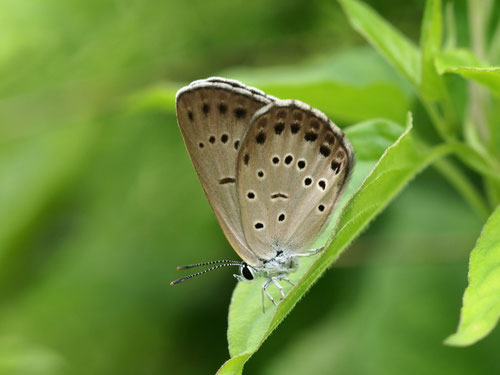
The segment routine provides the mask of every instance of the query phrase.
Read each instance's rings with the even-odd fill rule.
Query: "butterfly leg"
[[[261,289],[261,300],[262,304],[263,314],[265,314],[265,304],[264,289],[264,285],[265,285],[264,283]]]
[[[306,257],[315,255],[323,250],[324,250],[324,246],[323,246],[319,248],[306,250],[304,253],[295,254],[292,256],[299,257]]]
[[[274,279],[270,278],[263,284],[262,288],[262,292],[266,294],[267,296],[276,307],[277,305],[277,304],[272,296],[268,291],[267,289],[270,284],[273,280]]]
[[[297,285],[293,282],[287,277],[283,277],[282,279],[290,284],[290,285],[294,286]]]
[[[280,301],[284,299],[285,298],[285,294],[283,288],[278,282],[278,278],[272,277],[271,279],[280,292],[281,296]]]
[[[249,280],[242,276],[238,274],[233,274],[233,275],[237,280],[242,282],[247,283],[251,282],[251,280]]]

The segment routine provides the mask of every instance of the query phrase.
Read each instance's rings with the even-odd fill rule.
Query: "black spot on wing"
[[[305,134],[304,139],[309,142],[314,142],[318,137],[319,136],[315,133],[311,131],[310,131]]]
[[[288,196],[286,194],[282,193],[275,193],[271,195],[271,199],[277,199],[279,198],[288,199]]]
[[[234,110],[234,112],[235,116],[240,119],[241,118],[245,117],[246,113],[247,115],[247,110],[245,108],[239,107]]]
[[[227,105],[225,103],[221,103],[218,105],[218,109],[221,114],[225,114],[227,111]]]
[[[330,165],[332,170],[335,174],[338,174],[340,172],[341,164],[335,160],[333,160]]]
[[[202,110],[205,115],[207,115],[210,111],[210,107],[208,103],[204,103],[202,106]]]
[[[274,130],[276,135],[281,135],[285,127],[284,123],[283,122],[279,122],[274,126]]]
[[[320,154],[324,156],[324,157],[328,157],[330,155],[331,151],[332,150],[328,147],[324,145],[321,145],[319,149]]]
[[[262,131],[258,133],[255,139],[258,144],[264,144],[266,140],[266,134]]]
[[[219,184],[223,185],[224,184],[235,183],[235,179],[231,177],[228,177],[224,178],[220,180],[219,179]]]

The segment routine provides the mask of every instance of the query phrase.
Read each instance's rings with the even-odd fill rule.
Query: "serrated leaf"
[[[372,9],[364,3],[354,0],[339,0],[352,26],[366,38],[368,42],[378,50],[398,71],[416,87],[419,87],[420,83],[421,58],[418,50],[414,43],[409,40],[389,23],[381,17]]]
[[[331,241],[326,250],[314,259],[305,259],[297,273],[291,276],[297,285],[289,290],[285,299],[275,308],[269,309],[262,315],[260,285],[239,283],[234,291],[229,314],[228,340],[231,358],[220,368],[218,374],[240,374],[245,363],[258,349],[307,291],[376,215],[382,211],[389,203],[415,175],[433,161],[452,151],[448,148],[440,146],[425,152],[418,148],[411,137],[411,123],[408,128],[391,147],[387,149],[360,188],[352,197],[342,212],[337,225],[335,234],[331,236]]]
[[[465,291],[459,326],[456,333],[448,337],[445,342],[447,345],[462,346],[471,345],[486,336],[496,325],[500,316],[500,208],[499,205],[487,221],[475,246],[471,253],[469,265],[469,284]]]

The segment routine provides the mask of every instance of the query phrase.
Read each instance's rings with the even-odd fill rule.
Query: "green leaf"
[[[470,51],[461,49],[454,49],[452,50],[447,50],[440,53],[436,57],[436,66],[439,73],[440,74],[450,73],[459,75],[466,79],[474,81],[490,89],[493,94],[499,98],[500,98],[500,66],[486,66],[477,59]]]
[[[420,43],[422,54],[422,70],[421,85],[420,89],[425,97],[430,100],[442,99],[445,88],[442,77],[437,72],[434,63],[434,56],[441,48],[443,28],[441,0],[427,0],[421,30],[421,38]]]
[[[230,354],[232,358],[221,367],[218,374],[237,374],[241,372],[245,362],[250,358],[308,290],[373,218],[385,208],[389,203],[415,175],[433,161],[451,152],[449,147],[442,146],[422,152],[421,147],[417,147],[411,136],[411,123],[407,130],[384,153],[374,168],[344,208],[338,221],[335,233],[331,235],[327,249],[320,255],[312,259],[304,259],[298,272],[290,276],[296,283],[296,287],[288,287],[286,298],[275,308],[269,308],[264,315],[261,310],[261,285],[239,283],[235,289],[230,307],[228,337]],[[351,139],[356,150],[357,137],[354,132]],[[351,137],[349,130],[345,132]]]
[[[475,247],[471,253],[469,267],[469,284],[465,291],[459,326],[457,332],[446,339],[445,343],[450,345],[461,346],[471,345],[486,336],[496,325],[500,316],[500,206],[498,206],[486,223],[478,240]]]
[[[401,90],[391,84],[381,82],[362,86],[356,86],[334,82],[313,82],[298,84],[283,83],[278,84],[264,83],[258,85],[263,91],[281,98],[294,98],[303,101],[316,108],[324,108],[326,113],[335,121],[348,122],[354,122],[361,121],[376,117],[382,117],[398,121],[404,121],[405,114],[410,104],[408,97],[401,94]],[[387,96],[394,100],[387,101]]]
[[[421,60],[419,51],[415,45],[389,23],[381,17],[372,9],[365,4],[356,0],[339,0],[352,26],[366,38],[368,42],[378,50],[398,71],[416,87],[419,87],[420,81]]]
[[[383,119],[374,119],[353,125],[345,129],[345,133],[352,142],[356,153],[356,161],[358,165],[360,161],[374,162],[378,160],[382,155],[386,149],[390,147],[399,137],[402,133],[403,129],[399,124]]]
[[[291,98],[301,100],[316,108],[320,108],[336,122],[353,123],[375,118],[385,118],[401,123],[405,121],[407,111],[411,103],[411,89],[373,49],[367,47],[310,60],[298,65],[286,65],[275,67],[263,67],[258,69],[234,68],[220,73],[220,76],[239,80],[251,86],[255,86],[270,94],[283,99]],[[175,112],[175,94],[180,85],[166,84],[152,86],[128,98],[125,103],[128,110],[164,109]]]

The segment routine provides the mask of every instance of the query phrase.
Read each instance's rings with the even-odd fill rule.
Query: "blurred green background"
[[[215,220],[186,153],[175,119],[173,93],[191,80],[217,75],[240,79],[282,98],[308,99],[341,126],[376,117],[385,117],[402,123],[408,109],[416,112],[416,127],[427,120],[409,88],[351,29],[337,3],[330,1],[241,1],[47,0],[36,2],[1,0],[0,13],[0,374],[211,374],[228,358],[226,336],[228,303],[236,282],[228,269],[173,287],[168,283],[181,275],[175,265],[215,259],[236,258]],[[430,169],[418,177],[376,221],[302,301],[244,369],[249,374],[500,374],[498,330],[475,346],[463,349],[444,347],[441,341],[457,327],[462,293],[466,285],[467,257],[483,223],[437,173]],[[377,0],[367,2],[412,39],[417,40],[424,1]],[[465,1],[455,1],[460,43],[467,40]]]

